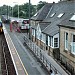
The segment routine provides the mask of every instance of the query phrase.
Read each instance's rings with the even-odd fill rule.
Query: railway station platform
[[[7,44],[10,52],[11,56],[15,69],[17,75],[28,75],[28,74],[25,68],[24,67],[22,62],[20,58],[14,45],[8,32],[4,24],[3,26],[3,30]]]
[[[16,74],[17,75],[52,75],[49,73],[50,72],[51,69],[55,71],[53,71],[54,73],[54,75],[68,75],[56,62],[51,58],[53,57],[48,56],[46,53],[36,46],[36,44],[35,44],[28,39],[24,34],[20,33],[18,33],[14,31],[12,31],[11,33],[9,24],[3,24],[3,29],[7,44],[10,52],[13,63],[15,68]],[[41,62],[37,62],[36,58],[40,61]],[[47,70],[49,71],[48,73],[47,71],[46,73],[45,68]],[[32,53],[29,53],[31,52],[27,49],[30,49]],[[44,66],[45,69],[42,69],[44,68],[41,66]],[[25,47],[26,46],[28,47]]]

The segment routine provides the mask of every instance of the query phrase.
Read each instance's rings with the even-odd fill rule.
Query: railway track
[[[16,74],[12,60],[10,54],[7,44],[5,39],[4,34],[0,34],[0,50],[1,62],[1,75],[16,75]]]

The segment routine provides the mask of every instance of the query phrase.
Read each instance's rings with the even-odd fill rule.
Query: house
[[[34,25],[36,25],[40,22],[44,20],[47,15],[49,11],[52,6],[53,3],[48,3],[44,5],[36,14],[31,17],[31,26]]]
[[[48,13],[50,11],[50,9],[52,6],[53,3],[48,3],[44,5],[33,17],[32,16],[30,22],[31,23],[31,28],[32,28],[32,39],[33,41],[36,41],[36,39],[35,38],[36,38],[35,36],[36,36],[36,29],[39,22],[42,22],[46,17]],[[35,38],[34,38],[35,37]]]
[[[60,59],[60,56],[59,43],[60,45],[59,41],[60,43],[59,38],[59,27],[57,25],[62,21],[67,18],[69,14],[70,14],[69,9],[66,8],[70,7],[68,6],[72,4],[69,2],[58,2],[60,3],[55,3],[52,8],[51,10],[46,17],[42,22],[50,22],[50,24],[43,30],[42,31],[42,32],[45,36],[45,40],[44,44],[43,44],[46,49],[44,50],[48,50],[48,54],[51,55],[53,55],[54,58],[59,59]],[[72,1],[72,3],[73,3],[73,2]],[[57,10],[56,11],[56,9],[57,9]],[[61,11],[61,9],[62,9],[62,10]]]
[[[37,40],[38,42],[38,46],[40,46],[43,50],[47,50],[49,55],[51,55],[58,60],[62,61],[61,62],[71,74],[71,75],[75,75],[74,73],[75,67],[75,52],[74,54],[75,50],[75,42],[74,44],[75,40],[75,32],[74,34],[75,30],[75,2],[73,1],[62,1],[58,3],[54,3],[50,9],[50,10],[44,20],[38,24],[37,25],[34,29],[33,27],[34,30],[36,27],[36,32],[34,33],[40,37],[35,37],[39,40]],[[45,26],[42,30],[42,28],[44,25],[43,23],[45,23]],[[47,24],[48,22],[48,26]]]
[[[54,55],[52,56],[55,57],[57,59],[59,59],[60,55],[59,44],[59,27],[57,25],[62,21],[67,18],[69,14],[70,14],[69,9],[67,9],[69,6],[69,4],[72,8],[72,4],[70,4],[74,2],[60,2],[58,3],[54,3],[50,9],[50,10],[47,15],[43,21],[39,23],[39,27],[41,28],[39,28],[41,31],[42,37],[40,34],[41,38],[41,39],[38,38],[36,37],[37,33],[37,30],[39,33],[39,29],[38,31],[37,28],[38,24],[34,26],[32,26],[32,33],[35,33],[31,35],[33,35],[35,40],[33,40],[35,43],[36,39],[37,38],[38,39],[38,43],[40,40],[41,44],[38,45],[41,47],[43,48],[41,49],[48,50],[48,54],[50,55]],[[40,29],[43,28],[42,30]]]
[[[58,25],[60,29],[60,58],[64,64],[70,65],[69,66],[69,70],[71,73],[75,72],[75,14],[73,13],[74,14],[70,14],[67,19],[63,21]],[[73,74],[71,75],[75,75],[75,74]],[[75,9],[74,10],[75,12]]]

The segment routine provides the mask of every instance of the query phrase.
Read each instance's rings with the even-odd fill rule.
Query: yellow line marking
[[[16,52],[18,56],[23,67],[26,74],[27,75],[28,75],[27,71],[26,71],[25,67],[22,62],[18,53],[16,49]]]
[[[12,43],[17,54],[22,65],[26,74],[27,75],[28,75],[27,71],[21,60],[21,59],[13,43],[11,39],[10,39]]]

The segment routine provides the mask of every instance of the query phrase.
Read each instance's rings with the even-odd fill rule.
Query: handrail
[[[54,72],[55,73],[59,73],[57,74],[64,75],[62,73],[57,70],[54,66],[54,65],[51,64],[49,60],[48,62],[48,60],[42,52],[42,49],[41,49],[35,44],[25,36],[24,37],[25,42],[27,45],[34,53],[42,62],[47,68],[50,68],[47,70],[51,70],[51,68]],[[67,73],[66,72],[66,74],[67,74]]]

